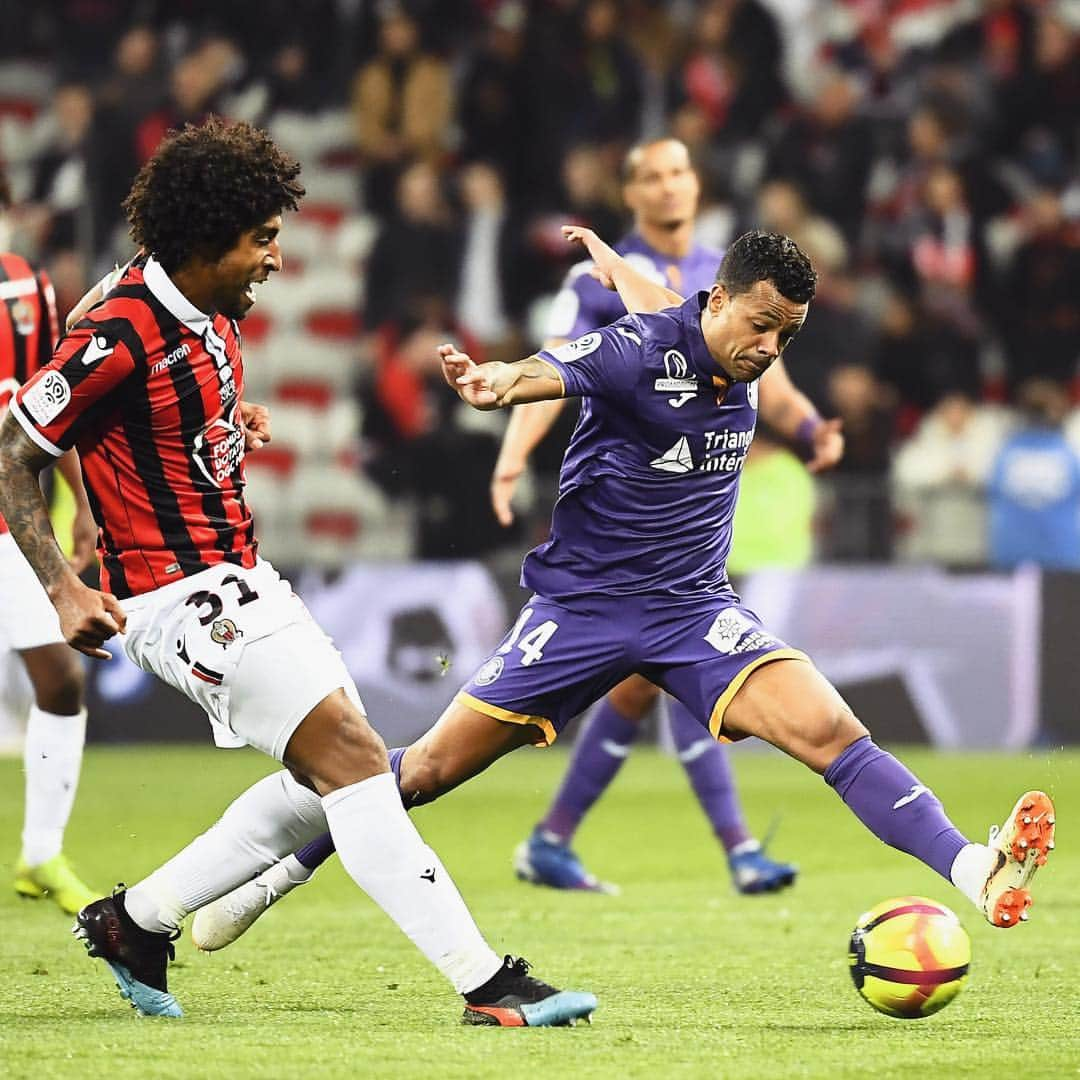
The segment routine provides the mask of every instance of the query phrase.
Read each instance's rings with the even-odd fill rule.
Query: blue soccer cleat
[[[745,895],[752,895],[778,891],[793,884],[799,871],[796,865],[778,862],[769,858],[761,844],[756,840],[748,840],[734,849],[728,856],[728,861],[733,883],[738,892]]]
[[[575,991],[561,991],[528,974],[530,966],[527,960],[506,955],[502,966],[487,983],[466,995],[466,1005],[462,1022],[471,1025],[513,1027],[574,1026],[580,1018],[589,1024],[598,999],[591,993]]]
[[[602,882],[584,868],[578,856],[557,835],[537,827],[528,839],[518,846],[514,855],[514,868],[518,879],[558,889],[586,891],[615,895],[619,892],[618,885]]]
[[[183,1016],[180,1006],[167,988],[166,970],[168,961],[175,956],[173,941],[179,934],[172,935],[147,931],[136,924],[127,913],[123,904],[124,891],[121,887],[111,896],[95,901],[79,911],[72,933],[83,941],[89,955],[104,960],[109,967],[122,995],[143,1016]]]

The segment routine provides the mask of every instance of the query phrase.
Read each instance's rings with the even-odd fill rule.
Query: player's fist
[[[270,413],[268,409],[264,406],[252,403],[241,401],[240,406],[240,413],[244,429],[245,443],[245,450],[250,451],[256,450],[271,441]]]
[[[103,643],[117,633],[123,633],[126,628],[126,614],[115,596],[92,589],[73,579],[53,598],[65,640],[72,647],[88,656],[99,659],[111,659],[111,654],[102,648]]]
[[[845,442],[842,430],[842,420],[838,419],[824,420],[816,426],[812,434],[811,449],[812,455],[807,464],[807,469],[812,473],[819,473],[835,467],[844,456]]]

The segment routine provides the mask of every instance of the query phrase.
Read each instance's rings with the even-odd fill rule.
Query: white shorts
[[[203,708],[210,720],[215,743],[222,747],[253,746],[282,761],[287,743],[303,718],[326,696],[341,687],[362,711],[360,697],[339,653],[286,581],[263,559],[251,570],[224,563],[153,591],[121,602],[127,616],[124,650],[134,663],[165,681]]]
[[[7,648],[22,651],[46,645],[65,643],[56,611],[33,570],[18,548],[12,536],[7,532],[0,534],[0,639]]]

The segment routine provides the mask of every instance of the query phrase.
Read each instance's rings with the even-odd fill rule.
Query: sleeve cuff
[[[31,440],[40,448],[55,457],[61,457],[66,452],[58,447],[43,435],[26,415],[16,399],[12,398],[9,404],[9,411]]]

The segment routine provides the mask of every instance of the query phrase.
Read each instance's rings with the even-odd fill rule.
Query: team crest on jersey
[[[479,686],[486,686],[495,682],[502,673],[504,666],[504,660],[502,656],[496,655],[483,664],[477,673],[474,679],[475,684]]]
[[[236,409],[229,419],[221,418],[215,420],[196,436],[193,443],[193,461],[206,478],[217,487],[223,486],[242,463],[245,447],[244,431],[239,421]]]
[[[573,341],[569,342],[550,350],[552,355],[561,362],[566,363],[572,362],[596,351],[602,343],[602,335],[597,332],[591,332]]]
[[[47,370],[41,377],[27,389],[22,401],[22,406],[34,421],[43,428],[55,420],[71,401],[71,387],[63,375],[57,370]]]
[[[755,410],[758,410],[759,387],[759,378],[746,384],[747,400],[749,406]]]
[[[217,620],[212,624],[210,636],[211,640],[225,648],[239,640],[244,634],[231,619],[226,618]]]
[[[10,314],[15,329],[21,336],[30,336],[36,328],[37,322],[34,308],[26,299],[18,299],[10,306]]]

